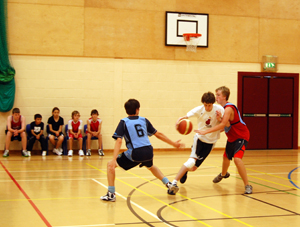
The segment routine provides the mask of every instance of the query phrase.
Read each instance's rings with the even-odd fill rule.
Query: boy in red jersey
[[[223,118],[220,118],[221,121],[220,124],[205,131],[195,130],[197,132],[202,135],[216,131],[224,129],[227,137],[227,142],[225,151],[223,157],[222,172],[218,176],[214,178],[213,182],[216,183],[220,182],[223,178],[227,178],[231,175],[227,171],[230,165],[230,161],[234,157],[234,162],[243,181],[245,186],[245,194],[252,194],[252,187],[253,186],[249,185],[246,169],[242,160],[244,153],[250,137],[250,133],[246,125],[243,121],[237,108],[234,104],[228,102],[230,92],[229,88],[223,86],[216,89],[216,101],[224,107],[225,111]]]
[[[82,137],[82,133],[81,135],[82,127],[83,125],[81,120],[79,119],[80,117],[80,113],[77,111],[73,111],[72,114],[72,118],[68,123],[68,129],[69,143],[69,147],[68,156],[73,156],[73,152],[72,148],[74,139],[77,139],[79,143],[79,156],[84,156],[84,153],[82,149],[82,142],[83,144]]]
[[[21,115],[20,116],[20,112],[19,108],[14,108],[12,111],[12,116],[9,116],[7,119],[6,142],[5,140],[5,150],[3,154],[3,158],[9,156],[9,150],[10,142],[14,140],[16,138],[20,141],[22,141],[22,155],[28,158],[28,154],[26,148],[27,144],[27,140],[25,131],[26,127],[25,117]]]
[[[87,136],[87,151],[86,155],[89,156],[91,156],[91,138],[93,137],[97,137],[98,139],[98,153],[100,156],[104,156],[104,154],[101,147],[102,145],[102,135],[101,133],[102,121],[99,117],[98,119],[99,114],[97,110],[95,109],[94,108],[91,112],[91,119],[90,117],[87,121],[87,128],[86,132]]]

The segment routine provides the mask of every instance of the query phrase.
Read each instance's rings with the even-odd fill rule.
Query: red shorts
[[[74,139],[74,135],[70,133],[69,134],[69,138],[70,138]],[[83,139],[82,134],[79,134],[77,139],[82,139],[82,137]]]

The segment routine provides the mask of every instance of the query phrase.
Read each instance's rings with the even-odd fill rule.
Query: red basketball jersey
[[[90,127],[90,131],[97,132],[100,124],[102,121],[101,119],[97,118],[97,121],[95,122],[91,119],[93,118],[89,118]]]
[[[22,117],[20,114],[18,121],[15,122],[13,116],[11,116],[11,128],[14,129],[21,129],[22,125],[21,127],[22,123],[21,119]]]
[[[247,141],[249,141],[250,137],[250,133],[246,125],[240,122],[240,120],[241,120],[237,111],[237,110],[234,105],[230,105],[230,104],[224,107],[225,109],[228,108],[228,107],[233,109],[234,113],[234,117],[233,121],[229,121],[231,125],[231,127],[229,131],[227,132],[226,133],[229,142],[233,142],[237,140],[238,139],[244,139]]]
[[[77,133],[79,130],[80,128],[82,131],[82,122],[83,121],[79,120],[76,122],[72,121],[74,120],[69,120],[68,125],[68,130],[71,130],[72,129],[74,133]]]

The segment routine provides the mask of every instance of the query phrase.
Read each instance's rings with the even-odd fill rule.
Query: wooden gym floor
[[[161,226],[231,226],[299,226],[300,220],[300,150],[265,150],[247,151],[243,159],[248,172],[248,176],[254,191],[253,195],[243,195],[244,187],[242,182],[233,163],[229,169],[231,176],[217,184],[213,184],[212,180],[221,170],[223,150],[214,150],[196,172],[190,172],[185,184],[179,184],[180,190],[176,196],[168,195],[165,186],[158,180],[154,178],[146,168],[135,168],[127,172],[117,168],[116,173],[116,180],[117,202],[103,202],[98,198],[107,193],[106,167],[107,161],[111,159],[112,152],[106,152],[105,157],[100,157],[94,151],[91,157],[80,158],[76,153],[71,159],[66,156],[60,157],[51,154],[45,157],[34,155],[29,158],[22,157],[20,153],[13,153],[7,158],[0,157],[0,227],[41,227],[45,226],[64,227],[118,226],[122,227]],[[155,152],[154,162],[171,181],[181,166],[188,158],[190,151],[160,151]]]

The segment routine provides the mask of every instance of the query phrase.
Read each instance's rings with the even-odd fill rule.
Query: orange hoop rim
[[[190,41],[190,39],[191,37],[198,38],[202,36],[201,34],[195,33],[184,33],[183,36],[186,41]]]

